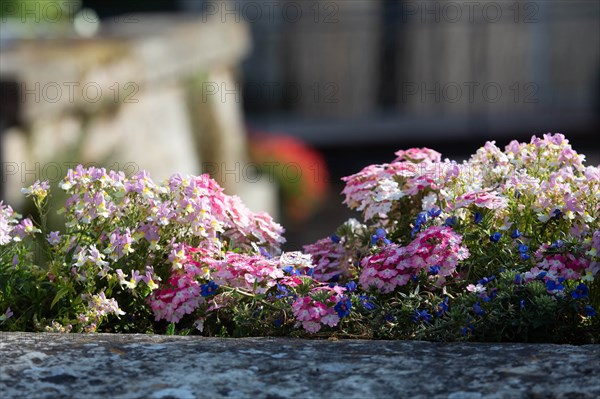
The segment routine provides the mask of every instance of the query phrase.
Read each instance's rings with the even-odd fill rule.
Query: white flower
[[[398,200],[406,195],[400,190],[397,182],[391,179],[386,178],[379,181],[377,186],[374,192],[373,200],[377,202],[387,201],[391,201]]]
[[[433,192],[423,197],[422,202],[422,209],[426,211],[428,211],[434,207],[437,201],[437,195]]]
[[[298,250],[293,252],[286,252],[282,253],[280,257],[280,261],[281,265],[285,266],[304,267],[313,268],[314,266],[312,263],[312,255],[308,254],[304,254]]]

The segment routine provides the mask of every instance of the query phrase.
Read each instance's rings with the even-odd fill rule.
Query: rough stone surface
[[[227,339],[214,338],[100,334],[96,335],[12,333],[0,333],[0,397],[5,398],[261,398],[436,398],[463,399],[492,398],[600,398],[600,345],[574,346],[562,345],[453,343],[447,344],[412,341],[326,341],[272,338]]]

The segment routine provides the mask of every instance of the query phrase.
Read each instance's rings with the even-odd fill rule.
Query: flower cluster
[[[311,333],[315,333],[319,331],[323,325],[334,327],[339,323],[340,319],[350,314],[352,303],[343,293],[345,289],[338,286],[333,288],[329,287],[317,287],[312,290],[310,295],[296,299],[292,305],[292,310],[295,317],[305,330]]]
[[[469,254],[468,248],[461,246],[462,237],[447,226],[431,226],[421,233],[408,245],[404,247],[396,244],[389,244],[376,254],[363,258],[362,263],[363,268],[359,280],[362,287],[366,290],[373,287],[382,293],[388,293],[394,291],[397,287],[406,285],[412,278],[416,278],[422,270],[427,272],[439,283],[443,283],[446,277],[453,276],[456,272],[458,262],[467,258]]]
[[[189,259],[191,251],[203,251],[205,264],[222,259],[223,251],[244,251],[244,255],[227,252],[228,256],[242,256],[235,264],[254,264],[254,257],[261,251],[277,253],[283,241],[283,229],[268,214],[251,212],[238,197],[226,195],[218,184],[207,175],[186,177],[175,175],[159,185],[144,171],[127,178],[124,173],[94,167],[86,168],[80,165],[69,171],[59,186],[68,195],[61,212],[66,223],[63,231],[44,231],[47,252],[45,277],[50,284],[48,295],[54,298],[52,307],[73,302],[77,308],[60,315],[65,322],[71,323],[76,330],[93,331],[111,314],[120,315],[123,310],[107,312],[102,302],[131,313],[147,302],[157,316],[174,322],[196,309],[202,301],[201,288],[197,280],[202,268],[192,268]],[[41,224],[29,218],[21,219],[10,207],[0,203],[0,245],[11,245],[3,256],[11,256],[11,263],[34,266],[35,240],[28,246],[23,241],[27,238],[34,239],[44,226],[45,210],[40,209]],[[50,194],[48,182],[36,182],[22,192],[32,197],[36,206],[43,208]],[[258,267],[235,276],[243,279],[255,272],[260,273]],[[215,279],[228,279],[226,275],[215,272]],[[93,306],[77,296],[95,301]],[[10,300],[0,296],[1,303]]]
[[[117,301],[113,298],[106,298],[104,291],[98,294],[92,295],[82,294],[82,299],[88,301],[86,312],[78,315],[77,319],[83,326],[84,332],[95,332],[103,317],[113,314],[119,316],[126,314],[119,307]]]
[[[529,143],[510,142],[503,151],[489,141],[468,160],[461,163],[441,159],[440,153],[426,149],[412,149],[396,152],[397,158],[389,164],[368,166],[358,173],[345,178],[344,201],[351,209],[361,211],[368,230],[375,232],[370,243],[364,236],[359,249],[361,262],[357,272],[362,289],[389,295],[406,295],[420,287],[435,296],[452,291],[455,303],[465,311],[452,313],[454,318],[461,318],[462,332],[477,334],[477,321],[491,319],[490,306],[506,306],[498,298],[500,289],[525,297],[527,291],[541,316],[550,307],[555,310],[552,318],[563,312],[552,307],[572,308],[572,300],[577,300],[581,325],[587,325],[587,319],[600,301],[598,252],[600,220],[600,167],[584,165],[584,156],[577,154],[562,134],[547,134],[542,137],[533,137]],[[447,297],[436,306],[430,302],[428,311],[415,304],[411,315],[413,322],[430,323],[438,315],[442,324],[452,302]],[[516,273],[519,286],[491,287],[485,277],[503,273],[503,281],[511,280],[510,273]],[[565,290],[590,282],[595,294],[564,296]],[[361,237],[346,235],[345,240],[360,242]],[[520,298],[519,307],[527,307],[527,299]]]
[[[350,266],[346,255],[346,251],[343,244],[340,239],[336,235],[322,239],[312,244],[303,247],[305,253],[311,255],[314,263],[314,267],[312,277],[319,281],[328,281],[341,276],[348,277]]]
[[[548,134],[525,143],[513,141],[502,150],[489,141],[464,163],[441,159],[439,152],[424,148],[398,151],[392,163],[370,166],[345,179],[344,203],[361,213],[362,220],[350,219],[332,235],[305,246],[303,252],[281,252],[283,230],[268,214],[250,212],[238,197],[225,195],[221,187],[208,176],[174,176],[158,185],[144,171],[128,178],[123,173],[79,166],[70,171],[60,185],[68,197],[62,210],[65,229],[48,230],[43,209],[52,193],[43,181],[23,190],[40,210],[38,217],[23,218],[1,202],[0,208],[0,328],[67,332],[92,331],[192,333],[223,336],[277,335],[458,340],[528,341],[598,343],[600,335],[600,167],[584,165],[584,157],[576,153],[562,134]],[[36,256],[40,245],[45,256]]]
[[[0,245],[6,245],[13,241],[22,241],[25,237],[34,235],[35,233],[39,233],[41,230],[35,226],[30,218],[21,219],[21,215],[17,213],[8,205],[4,205],[2,201],[0,201]]]

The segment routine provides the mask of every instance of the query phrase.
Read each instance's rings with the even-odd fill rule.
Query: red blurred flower
[[[316,150],[297,138],[282,134],[272,134],[258,133],[252,135],[249,140],[251,157],[260,167],[263,173],[273,177],[280,186],[283,197],[285,214],[291,219],[297,222],[302,222],[312,215],[327,196],[329,176],[326,163],[322,155]]]

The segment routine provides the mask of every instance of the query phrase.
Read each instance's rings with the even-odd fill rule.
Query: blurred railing
[[[245,104],[250,122],[263,129],[286,130],[319,145],[341,141],[390,140],[421,133],[433,137],[450,134],[462,136],[512,134],[516,131],[564,130],[587,132],[597,128],[600,108],[600,3],[595,1],[434,1],[363,0],[345,1],[283,1],[282,10],[288,5],[288,13],[273,13],[274,18],[256,18],[251,23],[255,46],[253,54],[245,65]]]

